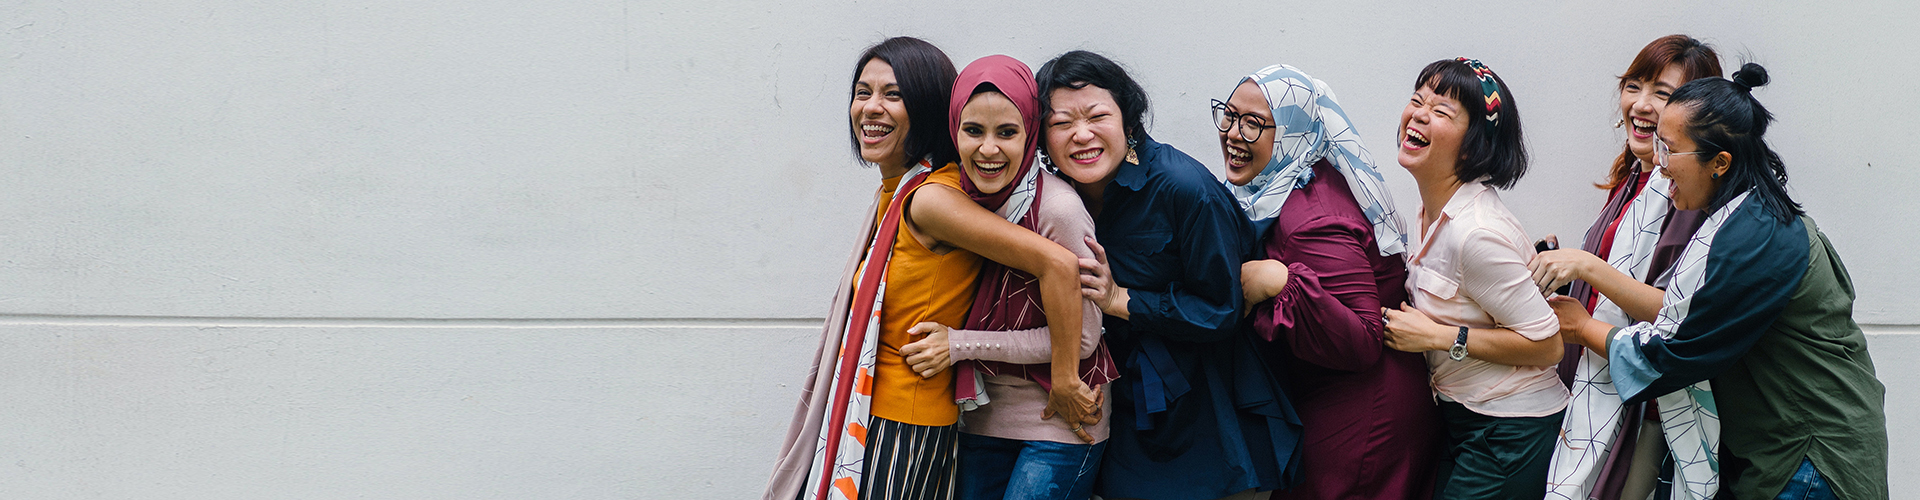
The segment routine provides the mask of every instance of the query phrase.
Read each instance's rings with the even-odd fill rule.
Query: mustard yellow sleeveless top
[[[889,260],[874,381],[871,415],[911,425],[943,426],[956,424],[959,412],[954,397],[953,369],[945,370],[931,378],[923,378],[907,366],[899,348],[925,337],[906,333],[908,329],[921,322],[935,322],[955,328],[961,327],[971,306],[982,264],[981,258],[972,252],[955,249],[943,255],[935,254],[911,235],[903,216]],[[961,191],[959,166],[950,164],[933,172],[923,185],[942,184]],[[900,179],[884,180],[883,192],[889,200]],[[885,210],[884,205],[876,215],[876,227]]]

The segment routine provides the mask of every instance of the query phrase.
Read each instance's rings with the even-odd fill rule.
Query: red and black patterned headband
[[[1468,65],[1480,82],[1486,104],[1486,119],[1492,124],[1497,126],[1499,117],[1500,99],[1499,86],[1494,77],[1494,73],[1478,60],[1459,56],[1456,60]]]

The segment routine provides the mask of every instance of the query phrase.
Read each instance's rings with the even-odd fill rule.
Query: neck
[[[1098,216],[1102,208],[1104,191],[1111,179],[1107,179],[1088,184],[1074,183],[1075,189],[1083,201],[1090,215]]]
[[[1463,184],[1449,169],[1442,177],[1437,178],[1416,176],[1416,180],[1420,193],[1423,207],[1422,220],[1422,232],[1436,220],[1445,206]]]
[[[890,162],[878,164],[882,179],[898,177],[904,175],[910,167],[912,163],[902,160],[898,163]]]

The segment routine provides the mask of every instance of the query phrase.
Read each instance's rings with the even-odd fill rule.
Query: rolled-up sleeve
[[[1528,252],[1520,247],[1522,243],[1509,241],[1491,229],[1477,228],[1465,236],[1461,249],[1461,292],[1481,307],[1494,321],[1495,326],[1510,329],[1531,340],[1542,341],[1558,334],[1558,319],[1532,279],[1532,274],[1527,268]]]

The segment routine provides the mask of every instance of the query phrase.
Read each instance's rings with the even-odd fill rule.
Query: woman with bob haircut
[[[1429,497],[1440,419],[1428,386],[1426,362],[1421,355],[1389,349],[1383,343],[1382,306],[1397,306],[1405,301],[1407,239],[1391,194],[1330,86],[1289,65],[1272,65],[1241,78],[1227,100],[1212,103],[1230,188],[1257,232],[1261,254],[1242,265],[1242,285],[1254,331],[1273,366],[1285,368],[1284,377],[1304,427],[1299,484],[1272,494],[1274,499],[1409,499]]]
[[[1640,50],[1618,82],[1620,122],[1628,133],[1622,153],[1614,160],[1606,182],[1598,186],[1609,191],[1607,201],[1586,235],[1581,248],[1543,251],[1528,264],[1543,293],[1571,283],[1571,296],[1583,302],[1586,310],[1610,323],[1623,324],[1655,318],[1661,294],[1653,283],[1670,267],[1705,215],[1698,210],[1674,211],[1669,180],[1653,175],[1655,127],[1673,92],[1690,80],[1722,75],[1718,57],[1710,46],[1689,36],[1675,34],[1656,39]],[[1718,438],[1716,429],[1699,426],[1691,415],[1711,408],[1706,384],[1662,396],[1657,406],[1651,402],[1622,407],[1604,356],[1586,351],[1577,344],[1569,344],[1559,371],[1574,393],[1554,453],[1549,492],[1566,498],[1645,499],[1653,490],[1669,448],[1679,464],[1704,464]],[[1719,482],[1711,467],[1677,467],[1669,484],[1680,485],[1697,498],[1713,498]],[[1663,412],[1675,416],[1663,421]]]
[[[1415,81],[1415,92],[1401,115],[1398,160],[1417,181],[1422,201],[1420,237],[1408,259],[1410,305],[1386,309],[1386,345],[1400,351],[1424,353],[1446,429],[1447,444],[1433,484],[1439,499],[1490,499],[1537,498],[1544,494],[1549,461],[1569,392],[1553,371],[1563,354],[1555,315],[1533,282],[1526,264],[1535,254],[1531,241],[1495,191],[1517,183],[1529,166],[1512,92],[1497,75],[1475,59],[1460,58],[1437,61],[1425,67]]]
[[[1072,50],[1043,65],[1037,76],[1045,120],[1047,156],[1072,182],[1095,220],[1098,242],[1088,241],[1096,259],[1080,261],[1084,291],[1105,313],[1106,338],[1122,373],[1112,385],[1113,408],[1111,434],[1094,491],[1103,497],[1166,500],[1201,500],[1285,486],[1297,464],[1299,420],[1239,324],[1242,316],[1241,265],[1252,250],[1252,228],[1226,188],[1197,160],[1148,136],[1143,123],[1148,101],[1144,91],[1117,63],[1091,52]]]
[[[967,195],[948,130],[948,101],[956,74],[950,61],[936,48],[916,38],[895,37],[868,49],[856,66],[848,116],[862,160],[880,167],[882,181],[862,251],[849,261],[788,438],[766,494],[767,499],[945,499],[953,496],[958,434],[952,372],[942,368],[916,371],[908,359],[931,345],[914,343],[926,333],[912,328],[923,323],[959,324],[970,309],[983,257],[1035,275],[1050,326],[1079,332],[1081,316],[1076,257],[1064,248],[981,207]],[[1056,385],[1047,407],[1070,423],[1092,418],[1097,396],[1072,378]]]
[[[1705,210],[1707,217],[1666,274],[1657,319],[1616,326],[1591,317],[1577,299],[1553,298],[1564,336],[1609,359],[1612,380],[1622,401],[1637,404],[1711,379],[1717,414],[1701,415],[1701,424],[1720,426],[1718,470],[1725,492],[1736,498],[1887,498],[1887,441],[1884,410],[1885,388],[1876,377],[1864,335],[1851,316],[1854,292],[1848,272],[1826,236],[1787,193],[1785,165],[1763,138],[1774,117],[1751,94],[1770,80],[1764,67],[1748,62],[1729,79],[1702,77],[1676,89],[1658,122],[1655,161],[1662,176],[1671,180],[1672,203],[1677,210]]]

